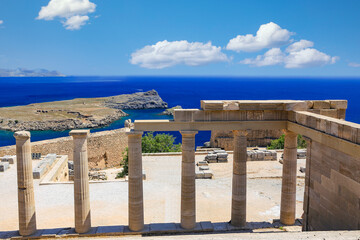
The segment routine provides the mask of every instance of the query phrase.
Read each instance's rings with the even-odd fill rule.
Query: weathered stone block
[[[223,105],[223,109],[226,110],[239,110],[239,104],[238,102],[230,101],[225,101]]]
[[[204,176],[204,171],[202,170],[196,170],[195,173],[195,177],[196,179],[200,179],[204,178],[205,174]]]
[[[214,173],[210,170],[206,170],[202,171],[204,172],[204,177],[207,178],[212,178],[213,174]]]
[[[313,108],[314,102],[312,101],[306,101],[307,107],[309,109]]]
[[[334,118],[338,118],[338,110],[336,109],[320,109],[320,114],[326,116]]]
[[[340,125],[341,132],[339,132],[339,137],[340,137],[345,139],[356,143],[357,139],[357,133],[358,129],[356,127],[349,125]]]
[[[314,103],[313,105],[313,109],[330,109],[330,101],[326,100],[314,100],[313,103]]]
[[[8,162],[10,164],[14,164],[15,160],[16,160],[16,156],[13,156],[7,155],[3,157],[0,157],[0,161],[3,162]]]
[[[224,105],[223,101],[218,101],[206,100],[202,100],[201,103],[201,108],[204,110],[223,110],[223,105]]]
[[[199,170],[209,170],[209,167],[207,166],[201,166],[200,165]]]
[[[197,166],[208,166],[208,162],[206,161],[199,161],[197,164]]]
[[[331,108],[336,109],[347,109],[347,104],[348,104],[347,100],[330,100],[330,104]]]
[[[5,172],[9,167],[9,163],[7,162],[0,162],[0,172]]]
[[[346,109],[339,109],[337,110],[338,114],[337,118],[340,119],[345,119],[346,113]]]
[[[339,124],[335,122],[331,122],[331,135],[338,136]]]
[[[266,153],[262,152],[258,151],[256,155],[257,160],[264,160],[265,154]]]

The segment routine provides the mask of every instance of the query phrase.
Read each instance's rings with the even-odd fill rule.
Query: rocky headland
[[[173,116],[174,114],[174,110],[177,109],[181,109],[183,108],[179,105],[176,106],[171,108],[169,108],[167,109],[162,112],[161,115],[166,115]]]
[[[144,92],[139,92],[132,94],[126,94],[114,96],[98,98],[80,98],[69,100],[52,102],[38,103],[22,106],[8,107],[0,108],[0,130],[18,131],[23,130],[50,130],[59,131],[78,128],[93,128],[105,126],[127,115],[122,109],[139,109],[166,108],[168,105],[161,98],[155,90]]]

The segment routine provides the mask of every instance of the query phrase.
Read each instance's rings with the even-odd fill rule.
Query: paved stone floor
[[[147,179],[144,183],[144,195],[145,223],[176,223],[180,221],[180,188],[181,156],[145,156],[143,160],[143,165],[147,175]],[[270,222],[279,218],[280,207],[281,177],[282,165],[275,161],[264,161],[262,162],[248,162],[247,221],[256,223],[265,221]],[[210,164],[210,168],[214,173],[214,180],[196,180],[197,214],[197,221],[226,222],[230,221],[231,194],[232,154],[228,163],[216,163]],[[37,221],[38,229],[74,227],[73,198],[73,184],[39,185],[39,180],[35,180],[35,190]],[[128,187],[127,182],[94,183],[90,184],[92,226],[106,226],[127,225],[128,214],[127,210]],[[13,164],[10,169],[4,173],[0,173],[0,231],[10,231],[18,229],[16,168]],[[302,177],[298,177],[297,200],[297,218],[301,218],[304,184],[303,174],[299,173]],[[204,155],[196,155],[196,161],[204,160]],[[298,160],[300,166],[304,166],[304,160]]]

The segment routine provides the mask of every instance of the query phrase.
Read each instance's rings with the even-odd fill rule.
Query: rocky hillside
[[[108,97],[98,98],[80,98],[71,100],[30,104],[31,105],[21,106],[0,108],[0,130],[8,130],[12,131],[27,130],[52,130],[59,131],[78,128],[92,128],[105,126],[127,115],[122,109],[138,109],[161,108],[166,108],[167,104],[161,98],[155,90],[145,92],[140,92],[132,94],[126,94]]]

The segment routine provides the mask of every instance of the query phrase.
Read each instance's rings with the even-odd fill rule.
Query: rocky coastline
[[[41,131],[47,130],[58,131],[83,128],[91,128],[104,127],[121,118],[128,115],[121,109],[139,109],[166,108],[168,105],[161,98],[155,90],[144,92],[139,92],[132,94],[126,94],[101,98],[72,99],[72,100],[33,104],[22,106],[0,108],[0,130],[17,131],[23,130],[32,131],[36,130]]]

